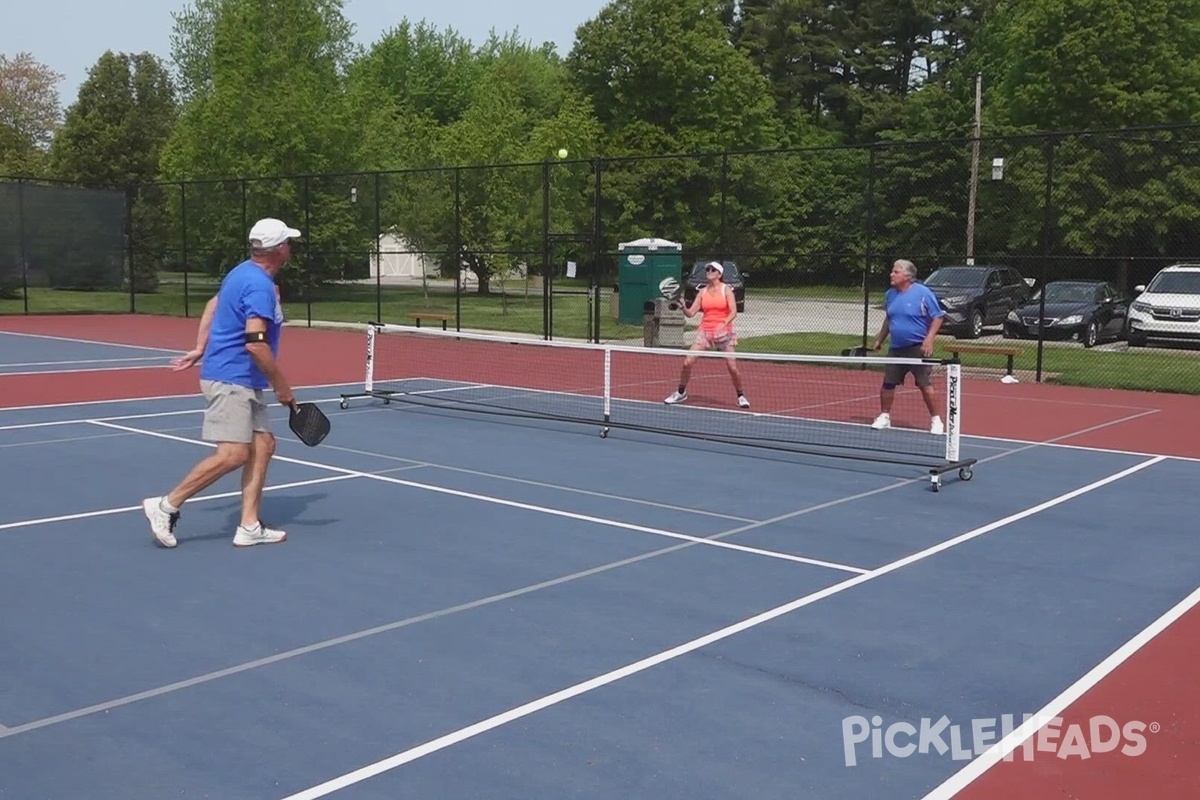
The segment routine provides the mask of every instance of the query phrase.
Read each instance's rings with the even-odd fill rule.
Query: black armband
[[[249,332],[245,334],[245,341],[247,344],[256,343],[263,343],[267,342],[267,337],[265,332],[260,331],[258,332]]]

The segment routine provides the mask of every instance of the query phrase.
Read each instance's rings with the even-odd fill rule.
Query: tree
[[[580,158],[596,152],[600,132],[590,105],[570,84],[564,68],[548,48],[533,48],[511,37],[492,37],[476,54],[479,76],[471,89],[469,102],[459,119],[439,129],[432,153],[437,163],[459,165],[457,170],[415,171],[396,177],[397,191],[387,199],[387,217],[403,235],[427,253],[436,253],[448,271],[462,265],[476,273],[480,293],[490,293],[492,278],[523,268],[536,267],[542,259],[544,227],[543,196],[546,178],[550,180],[551,224],[555,230],[583,230],[590,227],[590,185],[578,165],[551,165],[553,154],[563,145]],[[455,232],[461,249],[454,250]],[[455,187],[459,203],[455,217]]]
[[[357,149],[359,166],[370,169],[400,169],[434,164],[432,147],[439,127],[458,121],[469,106],[482,66],[471,44],[451,29],[440,32],[423,22],[414,25],[404,20],[385,34],[349,66],[347,80],[348,105],[357,118],[356,127],[361,133]]]
[[[350,26],[341,15],[341,0],[200,0],[176,20],[173,53],[188,102],[163,152],[162,173],[172,180],[333,173],[350,169],[355,155],[353,119],[346,107],[345,70],[353,51]],[[217,271],[243,252],[248,218],[267,215],[303,221],[306,208],[330,208],[351,203],[338,186],[328,189],[296,178],[242,184],[232,195],[223,187],[184,187],[189,237],[197,237],[188,252],[203,252],[207,269]],[[299,250],[293,281],[310,286],[340,275],[344,265],[318,254],[369,252],[371,231],[362,223],[349,224],[346,217],[323,213],[312,217],[313,230],[306,230],[306,247]]]
[[[92,68],[53,143],[49,158],[55,176],[72,181],[136,190],[131,210],[134,235],[133,271],[135,291],[144,292],[156,289],[164,251],[168,249],[169,213],[162,187],[155,185],[161,151],[172,130],[177,113],[172,83],[164,65],[150,53],[132,54],[105,52]]]
[[[0,53],[0,174],[37,174],[41,169],[45,154],[61,121],[61,109],[56,87],[64,77],[34,59],[30,53],[22,52],[11,58]]]
[[[991,104],[1009,126],[1018,130],[1099,131],[1144,126],[1165,126],[1200,122],[1200,0],[1044,0],[1038,3],[1005,4],[988,23],[983,47],[985,60],[993,66]],[[1127,131],[1117,134],[1092,134],[1038,140],[1027,154],[1034,163],[1053,151],[1053,230],[1046,246],[1057,255],[1116,258],[1116,266],[1104,277],[1123,282],[1131,258],[1182,256],[1194,245],[1194,231],[1200,220],[1200,169],[1196,165],[1196,147],[1187,138],[1167,131]],[[1038,193],[1028,204],[1041,210],[1045,171],[1030,190]]]
[[[684,242],[687,247],[708,248],[717,244],[722,186],[721,162],[717,152],[772,147],[783,139],[768,82],[745,53],[732,46],[723,19],[726,12],[716,0],[614,0],[579,29],[576,43],[567,60],[575,82],[595,110],[603,133],[605,154],[618,158],[606,163],[604,173],[605,229],[622,238],[660,236]],[[714,154],[660,159],[665,154]],[[615,250],[615,242],[606,242],[606,249]]]

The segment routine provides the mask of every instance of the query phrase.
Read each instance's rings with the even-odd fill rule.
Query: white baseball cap
[[[248,239],[252,247],[260,249],[267,249],[275,247],[290,239],[302,236],[300,231],[290,227],[280,220],[273,218],[264,218],[256,222],[250,231]]]
[[[719,274],[723,275],[723,266],[720,262],[712,261],[707,264],[705,268],[714,268]]]

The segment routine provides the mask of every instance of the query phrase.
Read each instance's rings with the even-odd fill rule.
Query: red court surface
[[[1166,630],[1154,638],[1062,713],[1052,729],[1058,732],[1056,737],[1046,736],[1048,750],[1038,751],[1036,741],[1014,751],[1009,760],[1002,760],[954,796],[960,800],[1061,800],[1065,798],[1169,798],[1181,800],[1200,797],[1200,652],[1200,609],[1194,608]],[[1117,746],[1108,752],[1090,752],[1087,758],[1067,752],[1061,758],[1057,749],[1066,741],[1064,734],[1074,726],[1090,740],[1093,719],[1108,717],[1121,727],[1142,722],[1143,750],[1136,756],[1121,752],[1128,743],[1134,753],[1140,748],[1136,740],[1121,737]],[[1112,741],[1104,730],[1098,740]]]
[[[1147,733],[1146,751],[1134,758],[1117,752],[1095,753],[1089,758],[1059,758],[1053,753],[1037,752],[1028,760],[1019,747],[1012,758],[995,764],[953,796],[969,800],[1080,798],[1099,800],[1135,798],[1200,798],[1200,612],[1193,607],[1152,637],[1063,710],[1061,731],[1103,715],[1120,722],[1139,720],[1159,726],[1159,733]],[[1195,396],[1029,384],[1009,384],[969,378],[964,381],[963,433],[967,435],[1200,459],[1200,437],[1196,423],[1200,402]],[[161,396],[198,394],[196,371],[176,372],[166,368],[27,375],[0,377],[0,407]],[[166,316],[94,316],[0,317],[0,331],[186,351],[195,341],[197,320]],[[284,334],[281,363],[296,386],[360,382],[363,378],[365,335],[361,332],[289,327]]]

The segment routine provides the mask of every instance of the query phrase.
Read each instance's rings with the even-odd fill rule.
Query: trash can
[[[624,324],[636,324],[643,313],[644,303],[668,296],[678,289],[682,276],[682,244],[659,238],[644,238],[619,244],[619,321]]]
[[[685,347],[687,343],[685,324],[686,319],[680,301],[673,302],[661,297],[655,300],[655,304],[658,308],[656,315],[658,322],[658,345],[664,347]]]
[[[657,347],[659,334],[659,320],[658,315],[660,311],[659,305],[654,301],[646,301],[643,306],[642,314],[643,326],[643,342],[645,347]]]

